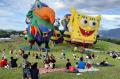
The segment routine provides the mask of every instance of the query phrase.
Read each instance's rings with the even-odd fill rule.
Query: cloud
[[[53,4],[57,6],[54,8],[58,9],[61,8],[62,9],[66,7],[66,6],[63,2],[59,1],[57,1]]]
[[[95,15],[101,14],[105,14],[103,15],[102,16],[103,20],[102,22],[102,26],[106,28],[107,24],[105,22],[109,23],[111,28],[113,26],[116,24],[117,26],[120,22],[120,21],[118,21],[120,17],[119,18],[120,9],[116,9],[116,8],[120,8],[120,0],[103,0],[105,1],[101,0],[42,0],[44,1],[40,0],[45,3],[49,6],[55,10],[57,17],[63,17],[64,15],[65,14],[70,12],[70,8],[73,7],[74,7],[80,12],[82,12],[88,14],[94,14],[92,15],[97,14]],[[18,29],[24,29],[26,25],[24,21],[25,21],[26,14],[31,7],[31,4],[34,4],[35,0],[0,0],[0,28],[4,27],[5,28],[7,29],[8,28],[20,30]],[[116,13],[119,14],[117,17]],[[112,16],[110,15],[109,14],[109,13],[113,15]],[[114,23],[115,22],[117,23]]]
[[[100,29],[110,30],[108,29],[120,28],[120,26],[117,25],[120,25],[120,19],[119,21],[120,15],[109,15],[105,14],[105,16],[103,13],[101,21],[102,28]]]
[[[107,20],[115,21],[116,20],[120,20],[120,15],[102,15],[102,19],[103,18]]]
[[[105,1],[101,0],[73,0],[75,1],[71,0],[66,0],[62,1],[64,0],[59,0],[60,3],[62,3],[63,1],[64,5],[66,5],[64,9],[69,9],[69,8],[74,6],[75,7],[78,9],[83,9],[95,11],[100,11],[113,8],[120,7],[120,0],[103,0]],[[52,1],[54,0],[50,0]],[[61,9],[60,7],[59,9]],[[58,1],[58,0],[57,0],[57,1]]]

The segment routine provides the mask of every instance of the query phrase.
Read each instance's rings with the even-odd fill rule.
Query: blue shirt
[[[78,68],[81,69],[85,69],[86,63],[82,61],[81,60],[78,64]]]

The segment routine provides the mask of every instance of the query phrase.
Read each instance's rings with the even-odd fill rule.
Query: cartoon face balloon
[[[96,36],[99,28],[101,17],[99,16],[95,16],[97,17],[82,15],[78,14],[76,10],[74,9],[71,10],[72,14],[70,20],[70,21],[69,25],[68,25],[70,29],[69,29],[71,32],[71,41],[78,42],[87,43],[91,44],[95,42],[96,40]]]
[[[24,35],[25,34],[27,35],[27,39],[30,44],[30,45],[32,49],[32,45],[35,44],[35,41],[40,47],[42,43],[45,43],[45,48],[49,48],[49,45],[48,44],[51,37],[53,33],[54,26],[53,26],[55,19],[55,14],[54,10],[49,7],[45,4],[41,2],[38,0],[36,0],[35,3],[27,14],[26,19],[26,23],[28,26],[26,30],[24,31]]]

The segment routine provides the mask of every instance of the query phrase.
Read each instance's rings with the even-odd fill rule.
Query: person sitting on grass
[[[3,56],[2,59],[0,62],[0,67],[4,67],[3,68],[7,67],[8,64],[7,59],[6,60]]]
[[[19,59],[11,57],[10,60],[11,58],[10,63],[10,67],[13,68],[14,68],[18,66],[17,64],[17,60]]]
[[[92,59],[96,58],[95,57],[95,54],[94,53],[91,55]]]
[[[31,54],[29,50],[28,54],[30,57]]]
[[[86,64],[86,68],[89,69],[93,67],[92,64],[92,62],[88,61]]]
[[[78,69],[85,69],[86,64],[83,59],[83,57],[80,57],[80,60],[78,64]]]
[[[34,63],[31,67],[31,79],[39,79],[39,69],[37,67],[37,63]]]
[[[66,67],[67,71],[71,65],[70,59],[67,59]]]
[[[46,57],[44,61],[44,68],[48,69],[49,67],[50,60],[48,55],[47,57],[46,55]]]
[[[24,60],[23,65],[23,79],[31,79],[31,75],[30,68],[31,64],[28,60],[28,54],[24,54],[23,57]]]
[[[23,49],[19,49],[18,53],[19,53],[20,56],[23,56],[25,51]]]
[[[49,64],[50,68],[54,69],[55,67],[55,63],[56,61],[54,56],[50,56],[50,63]]]

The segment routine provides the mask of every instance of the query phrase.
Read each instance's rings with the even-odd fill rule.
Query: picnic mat
[[[51,72],[64,71],[64,68],[60,68],[50,69],[40,68],[39,70],[40,74],[43,74]]]

